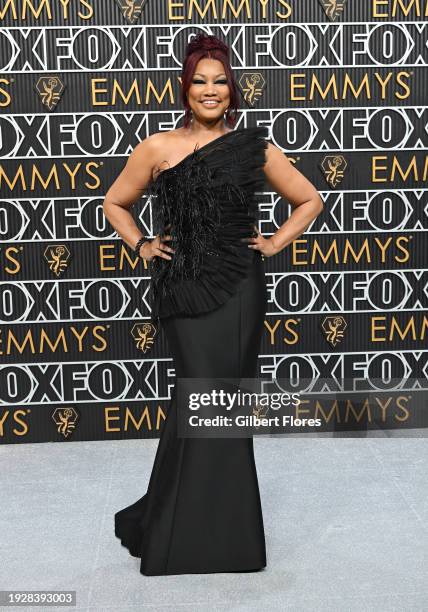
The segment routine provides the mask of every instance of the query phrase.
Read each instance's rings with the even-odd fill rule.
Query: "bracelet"
[[[140,249],[143,243],[148,242],[150,241],[144,236],[142,236],[138,241],[135,246],[134,250],[135,254],[139,256],[140,254]]]

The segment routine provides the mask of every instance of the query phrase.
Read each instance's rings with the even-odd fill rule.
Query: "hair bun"
[[[209,51],[217,49],[224,53],[229,58],[229,47],[222,41],[214,35],[208,35],[202,32],[200,32],[194,37],[190,40],[186,48],[185,59],[194,52],[200,50]]]

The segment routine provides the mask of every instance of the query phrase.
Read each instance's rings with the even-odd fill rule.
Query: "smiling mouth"
[[[204,106],[209,107],[214,107],[218,105],[219,105],[219,101],[215,100],[205,100],[201,102]]]

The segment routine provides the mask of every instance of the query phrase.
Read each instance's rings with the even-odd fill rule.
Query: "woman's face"
[[[194,117],[205,123],[215,123],[222,117],[229,106],[230,102],[230,94],[226,76],[223,64],[219,60],[207,58],[203,58],[197,64],[193,76],[192,81],[187,93],[187,98]]]

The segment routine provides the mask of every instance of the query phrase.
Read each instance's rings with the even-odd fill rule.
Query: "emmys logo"
[[[58,276],[62,273],[67,266],[70,258],[70,253],[67,247],[63,245],[50,245],[46,247],[44,254],[45,259],[48,261],[50,270]]]
[[[238,82],[242,92],[243,92],[244,100],[252,106],[256,105],[255,104],[261,96],[266,83],[264,78],[261,73],[252,72],[252,73],[245,72],[241,76]]]
[[[324,319],[321,326],[324,332],[327,341],[334,347],[343,339],[344,335],[344,331],[347,327],[347,324],[343,316],[339,316],[329,316]]]
[[[147,0],[116,0],[120,10],[122,14],[128,21],[131,24],[135,23],[140,16],[145,5]]]
[[[35,88],[40,97],[42,102],[49,110],[53,110],[58,103],[65,89],[65,86],[57,76],[44,76],[37,81]]]
[[[335,21],[339,14],[343,12],[346,4],[347,0],[319,0],[320,3],[326,15],[331,21]]]
[[[74,408],[57,408],[52,415],[52,418],[57,426],[57,431],[61,434],[66,438],[74,431],[78,418],[78,414]]]
[[[136,347],[140,350],[146,353],[148,349],[152,347],[154,341],[154,337],[157,332],[155,326],[151,323],[145,323],[143,324],[137,324],[131,329],[131,334],[136,342]]]
[[[326,181],[330,186],[335,187],[343,180],[345,170],[347,166],[347,162],[342,155],[326,155],[320,165],[325,177]]]

